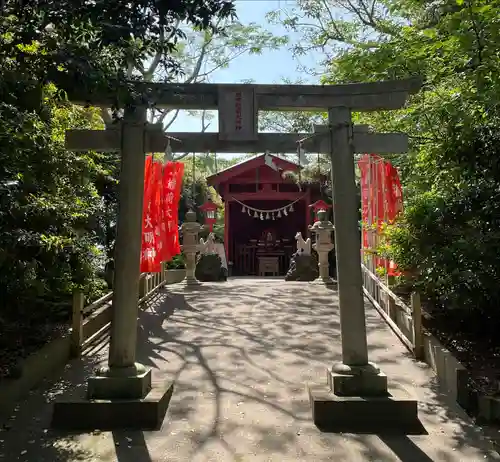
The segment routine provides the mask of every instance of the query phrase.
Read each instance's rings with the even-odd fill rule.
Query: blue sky
[[[232,62],[228,68],[215,71],[211,76],[211,81],[215,83],[237,83],[247,79],[251,79],[260,84],[280,82],[283,77],[294,79],[300,78],[306,80],[308,76],[297,71],[298,62],[294,58],[291,51],[286,47],[275,51],[265,51],[259,55],[243,55]],[[285,35],[289,33],[282,27],[268,24],[265,16],[267,12],[281,8],[292,8],[296,2],[292,0],[236,0],[236,7],[239,20],[244,24],[254,22],[277,35]],[[168,131],[200,132],[202,124],[198,118],[190,116],[186,113],[181,113]],[[315,64],[312,56],[308,58],[301,58],[300,64],[311,67]],[[207,131],[217,131],[217,120],[215,119]]]

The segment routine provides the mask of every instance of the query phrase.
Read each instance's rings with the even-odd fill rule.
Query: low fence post
[[[84,298],[84,294],[78,290],[73,293],[72,308],[72,326],[70,346],[70,353],[73,358],[79,357],[81,353],[82,346],[83,328],[83,320]]]
[[[421,360],[424,356],[423,338],[422,319],[422,312],[420,294],[417,292],[411,292],[411,298],[412,320],[413,321],[414,351],[415,358]]]
[[[396,303],[393,297],[392,297],[388,295],[387,299],[388,301],[388,314],[391,319],[395,322],[397,322],[397,310]],[[394,286],[394,282],[395,280],[394,276],[387,275],[387,279],[386,282],[389,289],[390,289]]]
[[[145,296],[147,292],[146,282],[146,276],[145,274],[141,274],[139,281],[139,299],[141,299]]]

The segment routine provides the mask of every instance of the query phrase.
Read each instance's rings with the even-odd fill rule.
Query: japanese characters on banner
[[[182,181],[184,170],[184,164],[180,162],[168,162],[165,166],[163,174],[163,192],[164,205],[163,209],[165,213],[163,224],[166,235],[165,241],[166,247],[166,261],[170,260],[173,256],[180,254],[181,250],[179,240],[178,208],[181,192]]]
[[[178,206],[181,190],[184,165],[178,162],[169,162],[165,165],[161,162],[154,162],[150,155],[146,158],[144,190],[142,239],[140,266],[140,272],[161,272],[161,261],[168,261],[174,256],[180,253],[178,230]]]
[[[140,267],[141,272],[154,272],[159,271],[160,261],[158,255],[159,247],[161,247],[159,214],[160,212],[160,205],[157,200],[158,198],[158,189],[159,183],[158,172],[158,168],[153,161],[151,156],[146,157],[145,174],[144,190],[143,209],[142,241]]]
[[[376,225],[377,231],[367,229],[364,225],[362,238],[364,249],[376,247],[378,241],[378,231],[383,223],[392,222],[403,209],[402,194],[402,188],[397,170],[391,163],[376,155],[372,154],[367,154],[362,157],[358,163],[361,173],[361,191],[362,213],[362,221],[369,226]],[[388,262],[384,259],[377,257],[374,260],[376,267],[386,267],[389,275],[397,275],[396,266],[394,262]]]

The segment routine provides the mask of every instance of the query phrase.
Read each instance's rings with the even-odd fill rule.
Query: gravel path
[[[420,401],[420,418],[429,435],[405,437],[379,437],[374,435],[322,434],[312,425],[306,383],[326,384],[326,368],[340,357],[340,335],[336,293],[321,286],[304,283],[287,283],[274,279],[231,279],[227,283],[205,284],[195,291],[185,291],[181,285],[173,285],[157,297],[141,315],[138,360],[155,368],[154,379],[175,379],[176,387],[162,430],[157,432],[97,432],[81,435],[57,435],[47,429],[51,410],[50,401],[60,393],[69,393],[78,384],[83,384],[93,368],[106,359],[106,345],[99,346],[68,366],[60,381],[34,392],[26,402],[21,403],[8,428],[0,432],[0,461],[49,462],[67,461],[136,462],[265,462],[378,461],[435,462],[495,461],[500,459],[460,409],[439,393],[434,376],[428,367],[414,361],[372,307],[367,303],[368,342],[370,346],[370,360],[376,362],[394,383],[408,388]]]

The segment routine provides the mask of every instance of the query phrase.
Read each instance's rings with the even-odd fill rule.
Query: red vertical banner
[[[180,162],[169,162],[164,166],[162,187],[163,193],[163,203],[162,207],[164,212],[164,220],[162,224],[164,236],[164,245],[165,247],[164,254],[169,261],[172,257],[181,253],[178,229],[178,208],[181,192],[184,169],[184,164]]]
[[[388,186],[387,189],[388,219],[391,221],[395,220],[397,216],[403,209],[403,202],[402,187],[397,169],[391,164],[387,162],[386,167],[386,181]]]
[[[385,161],[380,156],[372,154],[372,169],[374,173],[373,192],[375,198],[373,206],[374,206],[373,215],[373,224],[375,225],[374,236],[374,247],[378,247],[380,243],[380,236],[383,223],[386,221],[386,209],[385,205],[386,201],[384,184],[385,180]],[[376,268],[387,268],[387,262],[385,258],[382,258],[377,255],[375,261]]]
[[[146,159],[143,210],[142,237],[140,268],[140,272],[156,272],[160,271],[160,265],[159,244],[161,249],[160,234],[160,218],[161,170],[161,164],[155,163],[150,155]]]
[[[141,272],[161,272],[161,261],[168,261],[174,256],[181,252],[178,231],[178,206],[180,198],[184,168],[184,164],[179,162],[169,162],[164,165],[160,162],[153,162],[151,155],[146,158],[144,190],[142,240],[140,267]]]
[[[152,272],[161,272],[161,267],[163,248],[163,242],[161,238],[161,228],[162,218],[161,213],[162,191],[162,170],[163,166],[162,162],[155,161],[153,162],[152,179],[154,186],[152,193],[151,210],[151,214],[154,227],[154,237],[155,259]]]
[[[151,198],[153,182],[152,181],[152,169],[153,161],[151,156],[147,156],[145,162],[144,185],[143,210],[142,223],[142,238],[140,264],[140,273],[148,271],[154,264],[155,250],[153,245],[154,233],[154,227],[151,215]]]
[[[369,209],[369,183],[368,179],[370,174],[369,170],[370,166],[370,160],[369,155],[363,155],[358,162],[361,174],[360,184],[361,188],[361,215],[363,224],[362,229],[362,245],[364,250],[369,247],[368,237],[368,233],[366,227],[368,223]]]
[[[175,174],[176,174],[176,186],[174,192],[175,215],[174,230],[174,234],[172,240],[171,247],[171,251],[173,255],[177,255],[181,253],[181,248],[179,238],[179,224],[178,207],[182,190],[182,182],[184,171],[184,163],[177,162]]]
[[[168,248],[166,244],[167,239],[166,236],[166,218],[165,201],[164,180],[166,173],[166,166],[162,166],[162,176],[160,188],[161,193],[160,198],[160,242],[161,242],[159,246],[160,260],[167,262],[172,259]]]
[[[403,210],[403,198],[402,187],[397,169],[387,161],[386,170],[387,193],[388,215],[388,221],[392,223]],[[391,260],[388,267],[388,274],[391,276],[399,276],[400,273],[395,262]]]
[[[403,208],[403,203],[402,188],[397,170],[390,162],[383,160],[380,156],[372,154],[366,154],[359,160],[358,164],[361,174],[361,186],[362,220],[364,224],[362,240],[364,249],[368,248],[372,245],[377,245],[378,239],[382,224],[385,222],[389,223],[394,221]],[[376,267],[383,266],[387,268],[389,275],[398,275],[396,264],[392,261],[388,262],[384,259],[379,257],[375,257],[374,262]],[[375,230],[367,230],[366,225],[375,225]],[[374,235],[376,242],[371,243],[369,238],[370,234]]]

